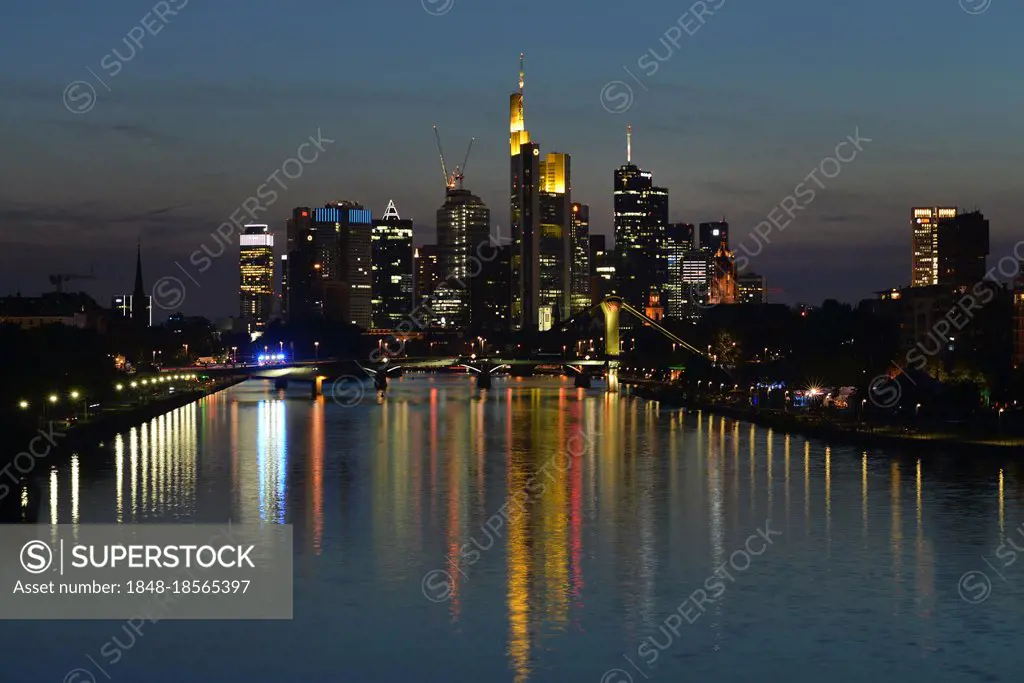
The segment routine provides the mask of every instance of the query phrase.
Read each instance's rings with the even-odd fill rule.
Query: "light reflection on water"
[[[598,681],[608,668],[623,668],[639,680],[699,675],[715,680],[819,680],[824,670],[835,680],[966,680],[1013,671],[1016,620],[1024,600],[1024,574],[1010,566],[986,603],[970,606],[957,595],[957,580],[967,570],[984,569],[1005,530],[1022,522],[1020,469],[1015,463],[885,454],[811,441],[707,414],[686,414],[626,395],[608,395],[554,379],[497,380],[493,390],[477,393],[467,377],[412,376],[393,382],[383,402],[371,397],[351,409],[254,381],[188,405],[119,436],[98,453],[82,453],[50,471],[48,522],[263,522],[295,525],[295,621],[275,623],[162,623],[116,666],[114,679],[162,681],[189,679],[337,680],[431,680]],[[784,535],[750,565],[649,668],[636,651],[681,604],[767,520]],[[29,642],[20,680],[58,680],[86,652],[97,652],[116,624],[32,624],[18,626]],[[451,577],[451,599],[434,604],[420,592],[423,575],[440,568]],[[545,469],[578,434],[593,435],[571,467]],[[532,490],[524,512],[499,515],[510,494]]]

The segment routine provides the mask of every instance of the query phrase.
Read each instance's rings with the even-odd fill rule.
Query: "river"
[[[308,398],[308,388],[277,392],[268,382],[250,381],[174,411],[52,468],[44,492],[40,523],[281,523],[294,526],[294,620],[265,622],[161,621],[130,634],[122,622],[1,622],[7,654],[0,677],[3,682],[343,681],[640,683],[644,681],[1017,681],[1019,619],[1024,605],[1024,566],[1003,539],[1024,550],[1021,467],[1009,460],[884,453],[807,440],[709,414],[685,413],[630,396],[573,388],[571,380],[500,378],[481,396],[467,377],[415,374],[392,382],[385,400],[369,394],[352,407]],[[119,659],[108,656],[115,637]]]

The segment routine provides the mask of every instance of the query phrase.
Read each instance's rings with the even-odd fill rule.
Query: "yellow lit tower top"
[[[524,106],[523,93],[525,80],[524,61],[524,54],[520,53],[519,91],[510,95],[510,146],[511,156],[519,155],[521,145],[531,142],[525,126]]]

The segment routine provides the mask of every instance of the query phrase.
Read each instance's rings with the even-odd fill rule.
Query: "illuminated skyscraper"
[[[572,257],[572,228],[570,155],[561,153],[549,153],[539,165],[540,175],[539,189],[540,233],[538,258],[539,266],[538,330],[548,330],[556,322],[566,319],[571,308],[571,287],[570,264]]]
[[[955,218],[958,210],[954,207],[934,207],[930,208],[913,208],[911,225],[912,231],[912,264],[911,287],[921,287],[939,284],[939,235],[938,226],[941,219]]]
[[[570,315],[574,315],[585,310],[591,306],[590,285],[590,276],[591,272],[590,257],[589,206],[585,204],[573,203],[572,208],[570,241],[571,245],[570,272],[571,289],[570,294]]]
[[[413,251],[412,242],[413,226],[411,220],[401,220],[393,201],[389,201],[383,217],[375,222],[371,235],[372,253],[372,283],[373,327],[377,329],[393,329],[410,315],[413,307]]]
[[[525,82],[522,53],[520,57],[519,90],[510,96],[510,140],[511,162],[510,187],[510,225],[512,241],[511,266],[512,271],[511,284],[511,321],[513,330],[536,330],[539,324],[539,303],[540,277],[539,258],[540,254],[539,203],[541,175],[539,146],[531,142],[525,123],[523,91]]]
[[[686,260],[693,257],[694,247],[694,228],[693,224],[675,223],[667,225],[665,251],[666,255],[668,272],[665,287],[665,315],[670,318],[679,320],[687,317],[687,312],[685,308],[686,298],[684,292],[683,265]]]
[[[490,211],[480,198],[466,189],[449,187],[444,204],[437,210],[437,242],[440,271],[439,289],[435,293],[431,307],[436,312],[435,319],[439,322],[443,318],[445,327],[463,328],[472,324],[471,291],[476,279],[488,265],[482,262],[478,254],[490,254]]]
[[[268,323],[273,312],[274,294],[274,240],[267,224],[251,224],[245,226],[240,238],[239,268],[240,272],[240,316],[247,324],[249,333],[262,332]]]
[[[621,296],[629,303],[642,311],[648,307],[652,291],[660,294],[668,277],[665,247],[665,230],[668,223],[668,190],[654,186],[652,173],[643,171],[631,161],[631,126],[627,131],[627,162],[614,172],[614,213],[615,249],[618,256],[618,272]]]

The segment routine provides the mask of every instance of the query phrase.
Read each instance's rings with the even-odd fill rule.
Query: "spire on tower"
[[[393,200],[389,200],[389,202],[382,217],[383,220],[390,220],[388,219],[401,220]]]
[[[520,94],[523,94],[525,80],[524,59],[524,53],[520,53],[519,85]]]
[[[141,241],[137,246],[137,259],[133,294],[137,296],[145,296],[145,291],[143,283],[141,257]]]
[[[631,125],[627,125],[627,164],[631,163]]]

